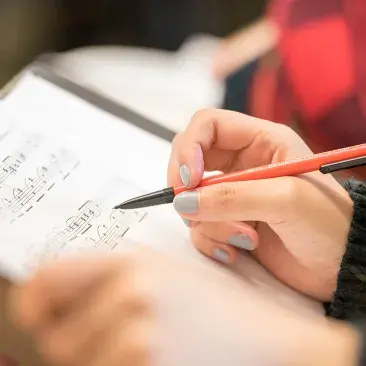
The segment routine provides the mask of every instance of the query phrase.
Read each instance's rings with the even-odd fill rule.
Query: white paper
[[[170,150],[169,143],[105,112],[42,79],[26,73],[15,90],[0,106],[0,116],[4,127],[0,135],[0,239],[0,270],[15,281],[21,280],[43,262],[67,255],[89,251],[124,251],[142,245],[203,261],[215,266],[214,262],[205,259],[193,249],[188,236],[188,231],[170,205],[133,212],[114,212],[111,207],[124,200],[144,192],[160,189],[166,185],[165,179]],[[249,257],[242,256],[238,264],[238,275],[250,286],[261,292],[271,300],[300,311],[321,312],[321,306],[282,285]]]
[[[220,107],[222,103],[224,94],[224,84],[213,77],[212,70],[212,61],[221,41],[211,36],[198,35],[187,40],[178,52],[173,52],[150,49],[143,49],[127,47],[89,47],[75,50],[55,55],[53,63],[59,70],[67,75],[72,75],[79,83],[95,89],[113,99],[125,105],[147,117],[158,122],[172,130],[177,131],[184,130],[194,113],[199,109],[206,108]]]

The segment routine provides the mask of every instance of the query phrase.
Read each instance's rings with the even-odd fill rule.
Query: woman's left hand
[[[9,308],[19,326],[34,335],[41,353],[52,364],[70,366],[76,365],[101,366],[187,366],[262,365],[266,364],[277,365],[300,363],[304,365],[351,365],[356,357],[357,337],[353,330],[336,325],[331,326],[322,318],[302,317],[278,306],[249,287],[233,279],[226,273],[199,263],[186,263],[170,257],[152,252],[142,252],[123,257],[92,258],[61,262],[41,270],[30,282],[13,291]]]

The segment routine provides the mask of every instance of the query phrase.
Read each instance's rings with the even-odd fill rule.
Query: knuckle
[[[293,135],[296,133],[290,127],[284,124],[276,124],[277,131],[282,135],[280,136],[288,136]]]
[[[233,200],[234,202],[236,198],[237,200],[237,195],[234,189],[228,185],[224,184],[217,187],[217,191],[215,196],[217,197],[216,202],[216,203],[220,209],[225,210],[229,209],[232,206]]]
[[[195,112],[192,118],[192,122],[194,123],[201,122],[205,120],[214,113],[214,109],[210,108],[205,108],[200,110],[196,112]]]
[[[279,123],[271,122],[269,126],[270,127],[269,131],[271,136],[271,139],[276,138],[280,141],[287,141],[285,140],[290,139],[294,136],[298,136],[297,135],[294,130],[290,127],[284,124]]]
[[[283,200],[287,207],[289,207],[294,203],[298,201],[299,191],[299,187],[296,180],[294,179],[288,179],[284,180],[281,187]]]
[[[301,198],[301,194],[297,180],[298,179],[283,179],[280,186],[279,191],[277,193],[277,208],[273,214],[271,222],[273,224],[281,224],[287,222],[289,217],[293,219],[293,215],[299,203]]]
[[[182,133],[179,133],[175,135],[172,142],[173,147],[177,147],[179,144],[182,138]]]

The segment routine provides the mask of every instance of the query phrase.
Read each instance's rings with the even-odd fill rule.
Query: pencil
[[[359,145],[345,148],[296,159],[286,161],[227,174],[220,174],[203,179],[197,189],[207,186],[223,183],[242,181],[249,181],[263,179],[268,179],[287,176],[295,176],[316,171],[319,171],[324,174],[329,174],[338,171],[357,167],[366,166],[366,143]],[[185,185],[167,188],[128,200],[114,207],[116,209],[126,210],[143,208],[172,203],[177,195],[189,190]]]

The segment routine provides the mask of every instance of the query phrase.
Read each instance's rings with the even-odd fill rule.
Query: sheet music
[[[12,242],[12,250],[5,246],[0,252],[7,257],[6,261],[12,263],[13,275],[26,276],[46,261],[55,260],[63,256],[88,251],[111,251],[119,245],[130,228],[144,219],[147,213],[141,211],[116,211],[112,209],[114,205],[122,200],[141,193],[141,191],[113,173],[87,164],[74,152],[64,147],[56,140],[38,135],[26,135],[16,128],[4,137],[0,147],[0,212],[1,242]]]

